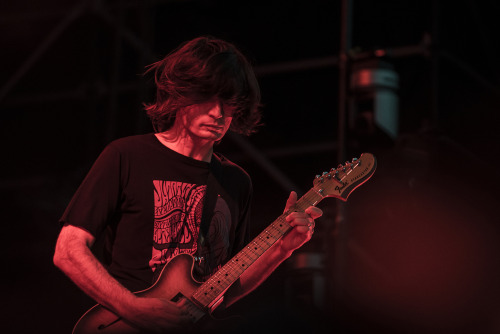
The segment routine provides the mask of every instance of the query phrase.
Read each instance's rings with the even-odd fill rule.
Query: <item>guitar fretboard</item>
[[[286,220],[286,218],[290,212],[303,212],[308,206],[314,206],[322,200],[323,196],[314,188],[312,188],[296,202],[295,206],[279,217],[262,232],[197,289],[192,297],[204,308],[211,307],[214,302],[218,300],[221,296],[251,265],[292,228]]]

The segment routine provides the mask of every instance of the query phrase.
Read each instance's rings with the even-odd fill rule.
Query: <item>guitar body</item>
[[[193,279],[192,270],[194,264],[194,260],[192,256],[187,254],[180,254],[172,259],[164,268],[156,283],[148,289],[135,293],[141,297],[162,298],[175,301],[181,298],[189,298],[201,284]],[[73,334],[89,334],[93,333],[106,334],[116,334],[139,333],[141,331],[124,321],[118,316],[104,307],[98,304],[86,312],[78,321],[73,330]],[[198,310],[196,317],[201,318],[205,312]]]

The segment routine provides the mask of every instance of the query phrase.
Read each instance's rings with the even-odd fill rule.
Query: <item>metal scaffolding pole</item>
[[[346,136],[347,102],[349,71],[349,51],[352,46],[352,14],[353,0],[342,0],[341,5],[341,20],[340,39],[339,62],[338,129],[338,143],[337,160],[340,164],[346,159]],[[334,254],[333,273],[333,277],[332,282],[334,282],[333,291],[333,308],[334,314],[338,314],[339,308],[343,293],[344,283],[345,258],[347,242],[346,228],[344,220],[344,204],[337,200],[337,207],[335,220],[335,224],[332,224],[331,229],[328,235],[329,239],[335,241],[328,243],[328,254]]]
[[[115,29],[112,43],[113,47],[113,60],[111,66],[110,92],[109,101],[109,105],[107,115],[105,141],[108,142],[115,138],[117,131],[116,120],[118,117],[118,86],[120,78],[120,66],[123,50],[122,43],[122,39],[118,32]],[[123,18],[123,10],[119,7],[116,16],[117,23],[121,23]]]
[[[339,72],[338,121],[338,150],[337,159],[339,163],[346,159],[346,125],[347,103],[347,94],[349,70],[348,69],[349,64],[348,53],[352,46],[351,36],[352,34],[352,0],[342,0],[341,7],[341,28],[340,39],[339,62]]]
[[[439,28],[438,24],[439,8],[439,0],[435,0],[432,4],[432,31],[431,38],[433,46],[434,46],[431,51],[431,84],[430,82],[431,90],[431,104],[432,112],[431,125],[433,129],[438,129],[440,124],[439,107],[439,52],[436,48],[439,39],[438,38]]]

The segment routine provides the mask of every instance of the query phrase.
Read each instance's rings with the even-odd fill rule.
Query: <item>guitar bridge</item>
[[[206,313],[202,310],[194,303],[188,298],[183,295],[182,293],[179,293],[170,300],[174,302],[175,302],[180,309],[185,312],[190,316],[192,323],[196,323],[198,321],[206,315]]]

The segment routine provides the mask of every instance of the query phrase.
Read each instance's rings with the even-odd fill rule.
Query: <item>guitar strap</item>
[[[201,227],[200,225],[201,232],[203,236],[207,236],[210,225],[221,186],[222,182],[222,166],[220,158],[217,155],[213,154],[209,167],[209,173],[208,175],[206,193],[202,212]]]
[[[213,217],[214,211],[219,194],[222,189],[222,166],[221,159],[215,154],[213,154],[209,167],[209,171],[207,181],[207,185],[205,197],[203,200],[202,216],[200,226],[200,232],[198,236],[198,243],[200,246],[204,244],[204,240],[208,235],[210,224]],[[153,279],[154,283],[158,280],[159,276],[157,275],[161,274],[162,270],[156,270]],[[197,247],[197,252],[201,251],[201,247]],[[195,259],[199,256],[196,253]],[[161,269],[165,265],[162,265]]]

